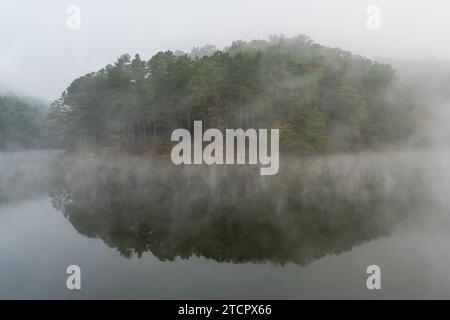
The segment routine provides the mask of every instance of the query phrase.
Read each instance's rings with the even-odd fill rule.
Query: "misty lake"
[[[118,157],[68,156],[59,151],[0,153],[0,299],[58,298],[67,299],[102,298],[209,299],[400,298],[450,298],[450,153],[445,151],[398,151],[280,159],[280,172],[274,176],[260,176],[256,167],[177,167],[158,160]],[[66,267],[74,264],[80,266],[82,274],[82,291],[69,291],[66,287]],[[381,290],[368,290],[366,268],[374,264],[381,267]]]

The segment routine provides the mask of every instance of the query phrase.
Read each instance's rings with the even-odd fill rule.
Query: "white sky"
[[[450,1],[445,0],[290,0],[72,0],[0,0],[0,88],[53,100],[77,77],[105,66],[123,53],[140,53],[143,59],[148,59],[159,50],[178,50],[189,51],[194,46],[202,46],[207,43],[214,44],[220,48],[228,45],[235,40],[250,40],[258,38],[266,38],[271,34],[283,34],[288,37],[303,34],[322,44],[337,47],[370,57],[379,56],[398,58],[422,58],[432,56],[447,60],[450,56]],[[370,30],[366,28],[367,7],[373,4],[381,8],[381,30]],[[66,25],[68,15],[66,11],[69,5],[78,5],[81,10],[81,31],[69,30]]]

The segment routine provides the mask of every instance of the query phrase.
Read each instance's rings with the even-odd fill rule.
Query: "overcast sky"
[[[0,88],[52,100],[57,98],[73,79],[113,62],[117,56],[126,52],[131,54],[140,53],[143,59],[147,59],[160,50],[178,50],[189,51],[193,47],[211,43],[221,48],[236,40],[266,39],[270,34],[283,34],[288,37],[303,34],[322,44],[341,48],[370,57],[378,56],[398,58],[422,58],[431,56],[447,60],[450,56],[450,0],[375,0],[371,1],[361,0],[182,0],[70,0],[0,0]],[[369,5],[377,5],[381,10],[381,29],[369,30],[365,25],[369,15],[365,12]],[[81,30],[69,30],[66,24],[69,15],[66,9],[71,5],[77,5],[81,10]]]

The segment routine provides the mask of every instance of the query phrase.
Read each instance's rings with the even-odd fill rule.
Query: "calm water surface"
[[[65,299],[96,298],[212,299],[219,298],[245,299],[284,298],[450,298],[450,246],[448,192],[448,155],[444,152],[410,152],[389,154],[347,155],[302,160],[286,159],[277,179],[266,179],[246,170],[228,171],[170,167],[141,160],[124,161],[85,157],[70,159],[57,152],[5,153],[0,155],[0,200],[0,298],[61,298]],[[67,291],[65,269],[72,264],[80,265],[82,272],[82,291]],[[366,267],[372,264],[380,265],[382,272],[382,290],[369,291],[366,287]]]

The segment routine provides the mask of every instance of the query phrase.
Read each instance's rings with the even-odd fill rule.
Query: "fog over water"
[[[3,188],[0,215],[1,296],[5,298],[61,297],[72,298],[126,297],[167,298],[294,298],[333,297],[382,298],[448,297],[450,293],[445,268],[450,265],[449,255],[444,250],[450,242],[447,231],[450,226],[448,189],[450,185],[449,152],[445,150],[407,150],[309,157],[302,159],[283,158],[279,174],[271,178],[259,176],[257,168],[191,167],[174,167],[163,162],[124,158],[94,158],[87,156],[64,156],[59,152],[1,153],[2,183],[14,188]],[[86,286],[80,293],[72,294],[65,289],[65,266],[77,262],[85,271]],[[383,268],[383,290],[377,294],[365,289],[365,267],[376,263]]]

